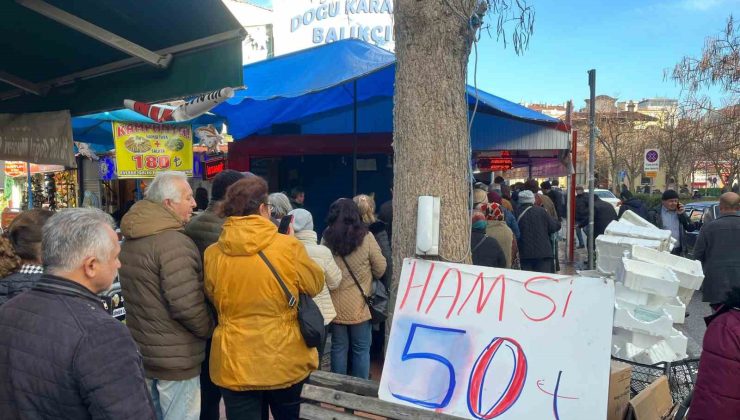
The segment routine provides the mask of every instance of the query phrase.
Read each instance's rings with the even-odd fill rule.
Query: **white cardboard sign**
[[[401,275],[391,332],[378,396],[383,400],[467,418],[482,419],[602,419],[606,417],[614,298],[614,283],[600,279],[558,275],[411,259],[405,259]]]

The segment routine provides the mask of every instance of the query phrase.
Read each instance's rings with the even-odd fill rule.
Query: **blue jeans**
[[[575,234],[578,242],[578,246],[585,246],[582,229],[580,227],[576,226],[575,229]]]
[[[348,358],[351,353],[351,369],[350,376],[366,379],[369,379],[370,359],[370,351],[372,340],[372,328],[370,320],[355,325],[331,324],[332,337],[331,354],[331,372],[347,375]]]
[[[182,381],[170,381],[155,379],[145,379],[150,392],[158,420],[198,420],[200,416],[201,397],[200,390],[200,376],[194,378]]]

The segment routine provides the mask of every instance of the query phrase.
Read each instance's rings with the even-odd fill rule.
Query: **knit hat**
[[[489,206],[489,213],[486,217],[490,220],[499,221],[503,221],[504,219],[504,215],[503,211],[501,207],[498,203],[491,203]]]
[[[486,225],[486,220],[485,215],[481,212],[477,210],[473,210],[472,220],[472,224],[473,228],[478,229],[485,229]]]
[[[479,189],[475,189],[473,193],[473,200],[474,204],[484,203],[488,202],[487,192],[483,190]]]
[[[502,202],[502,198],[500,194],[495,191],[489,191],[488,196],[488,202],[491,203],[496,203],[501,204]]]
[[[313,231],[314,229],[313,219],[311,213],[304,209],[301,208],[290,211],[288,214],[293,216],[293,228],[295,232],[298,232],[306,230]]]
[[[679,197],[678,193],[676,191],[672,190],[668,189],[670,190],[666,190],[662,195],[662,200],[678,199]]]
[[[520,192],[518,196],[518,200],[520,204],[534,204],[535,202],[535,197],[533,192],[528,190],[525,190]]]

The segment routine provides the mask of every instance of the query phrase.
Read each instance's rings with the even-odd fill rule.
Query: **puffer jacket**
[[[23,292],[32,288],[40,278],[42,274],[34,273],[36,274],[29,274],[17,272],[0,279],[0,305],[2,305],[14,297]]]
[[[144,357],[144,367],[148,378],[177,381],[190,379],[199,375],[201,362],[205,359],[205,340],[209,338],[214,326],[214,319],[205,299],[202,277],[201,258],[197,248],[191,239],[184,234],[183,224],[178,217],[161,205],[147,200],[143,200],[136,203],[122,220],[121,229],[125,239],[121,246],[120,281],[125,298],[126,322]]]
[[[341,256],[334,255],[335,261],[342,271],[342,280],[338,288],[330,292],[338,316],[332,321],[337,324],[352,325],[358,324],[371,319],[371,315],[366,303],[350,273],[347,265],[348,263],[366,295],[371,295],[373,278],[379,278],[386,272],[387,262],[379,246],[372,233],[368,232],[360,246],[351,253],[345,257],[347,264],[343,261]]]
[[[96,295],[78,283],[57,276],[43,275],[33,289],[14,298],[0,308],[0,419],[52,419],[110,419],[155,420],[155,416],[141,364],[141,357],[131,335],[124,325],[109,315]]]
[[[703,348],[699,364],[698,374],[689,413],[689,420],[702,420],[737,419],[740,412],[740,309],[730,309],[715,318],[710,322],[704,335]]]
[[[217,310],[219,322],[213,335],[209,367],[212,381],[219,386],[235,391],[284,389],[301,381],[318,367],[317,349],[307,347],[300,332],[296,309],[289,307],[286,297],[277,280],[259,254],[261,250],[271,263],[295,298],[301,293],[314,297],[321,291],[325,283],[322,270],[308,255],[304,246],[294,237],[277,233],[277,228],[268,218],[253,216],[227,218],[218,242],[207,249],[205,255],[205,291]]]
[[[319,308],[324,318],[324,325],[328,325],[336,316],[336,312],[331,298],[330,291],[336,289],[340,284],[342,277],[341,271],[334,260],[330,250],[326,247],[318,244],[317,233],[311,230],[305,230],[295,233],[295,237],[305,246],[308,256],[323,270],[325,282],[320,293],[313,298]]]
[[[185,234],[190,237],[196,245],[202,256],[206,248],[212,244],[217,242],[221,232],[223,224],[225,220],[217,215],[215,209],[217,202],[211,202],[203,212],[194,217],[185,227]]]

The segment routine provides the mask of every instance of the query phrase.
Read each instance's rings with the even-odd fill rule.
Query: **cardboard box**
[[[611,364],[609,386],[608,403],[607,420],[624,420],[628,410],[630,398],[630,385],[632,369],[630,365],[625,363],[612,360]]]
[[[632,399],[629,403],[630,408],[634,416],[635,420],[663,420],[669,418],[674,406],[671,395],[667,377],[661,376]]]

